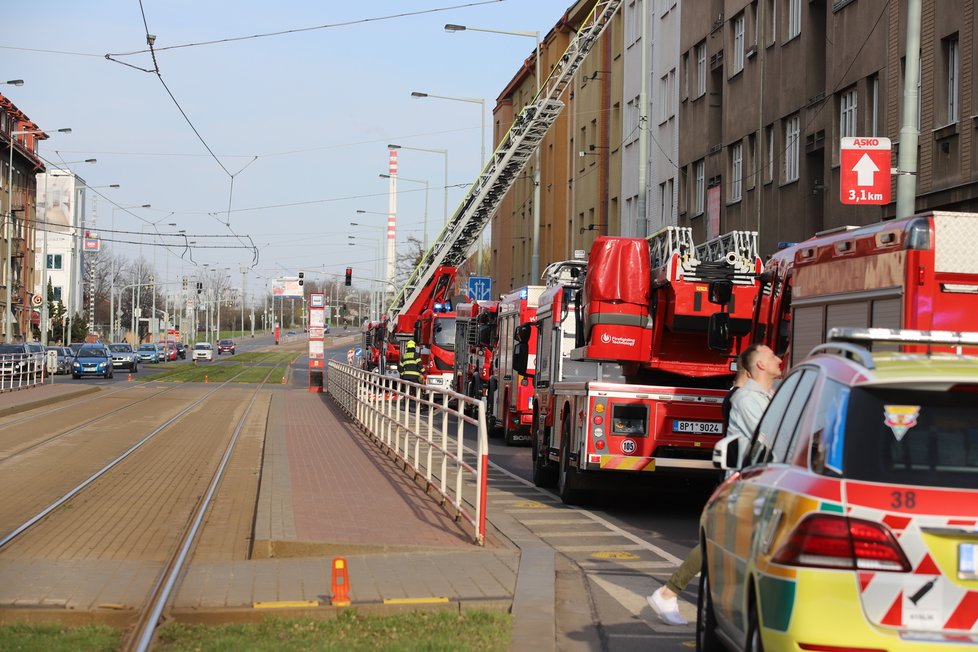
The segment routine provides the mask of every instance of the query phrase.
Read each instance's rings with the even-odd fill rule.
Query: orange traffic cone
[[[334,558],[332,568],[331,594],[332,592],[331,604],[334,606],[350,606],[349,585],[348,570],[345,558]]]
[[[132,380],[132,375],[130,372],[128,375],[127,382],[131,382]]]
[[[286,384],[286,380],[284,374],[282,377],[281,384]]]
[[[208,383],[208,377],[206,374],[204,377],[204,382],[207,383]]]

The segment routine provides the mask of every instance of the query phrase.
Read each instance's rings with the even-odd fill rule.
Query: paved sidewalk
[[[315,579],[268,586],[263,600],[313,600],[327,598],[331,557],[343,555],[349,563],[351,598],[355,607],[409,600],[422,606],[448,602],[462,608],[502,609],[514,613],[512,649],[555,650],[554,588],[554,550],[529,533],[524,526],[507,514],[489,512],[490,528],[484,548],[475,545],[471,526],[457,524],[438,503],[438,495],[429,495],[346,418],[327,395],[291,390],[275,395],[269,417],[255,537],[255,555],[269,557],[269,574]],[[280,559],[289,556],[321,552],[324,559]],[[222,574],[231,569],[209,569]],[[194,579],[191,571],[186,590]],[[301,598],[296,587],[304,586]]]

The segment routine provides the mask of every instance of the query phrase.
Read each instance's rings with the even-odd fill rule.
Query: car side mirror
[[[740,469],[740,448],[741,438],[737,435],[728,435],[716,443],[714,447],[712,459],[715,467],[730,471],[735,471]]]
[[[712,303],[719,305],[725,305],[729,303],[732,297],[733,284],[730,280],[724,279],[719,279],[710,282],[709,289],[708,300]]]
[[[729,350],[730,340],[730,324],[729,313],[723,312],[719,312],[710,316],[708,324],[708,347],[715,352],[727,354]]]

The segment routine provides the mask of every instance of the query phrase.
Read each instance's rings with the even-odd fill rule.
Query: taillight
[[[879,571],[909,572],[911,567],[893,534],[883,525],[876,523],[835,514],[812,514],[799,523],[786,544],[774,555],[773,562],[785,565]]]

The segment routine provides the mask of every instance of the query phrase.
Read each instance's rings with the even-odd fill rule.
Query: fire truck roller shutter
[[[590,357],[630,361],[641,361],[647,359],[651,341],[650,307],[651,287],[651,260],[648,240],[640,238],[602,237],[595,239],[589,258],[589,272],[585,280],[582,303],[583,307],[585,342]]]

